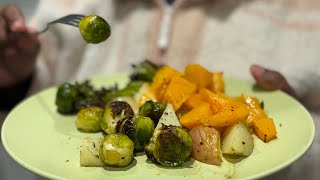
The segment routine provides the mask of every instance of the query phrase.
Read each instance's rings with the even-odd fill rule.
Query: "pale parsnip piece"
[[[232,126],[228,127],[224,133],[223,132],[221,148],[223,154],[233,155],[244,156],[249,156],[252,152],[254,147],[254,143],[252,135],[249,132],[246,126],[241,122],[237,122]]]
[[[158,124],[155,129],[156,130],[157,130],[162,127],[162,124],[169,126],[170,125],[176,126],[180,126],[181,127],[180,121],[178,119],[173,108],[172,104],[168,103],[165,110],[164,111],[160,119],[159,120]]]
[[[83,143],[80,149],[80,164],[81,166],[90,167],[101,167],[105,165],[101,160],[99,156],[99,150],[102,139],[102,138],[95,139],[93,138],[88,137],[83,140]]]

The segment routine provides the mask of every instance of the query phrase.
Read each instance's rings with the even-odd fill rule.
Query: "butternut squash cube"
[[[212,82],[210,87],[208,88],[213,92],[218,94],[220,93],[224,93],[225,91],[225,85],[223,77],[223,73],[221,72],[213,72],[212,75]]]
[[[202,124],[201,121],[201,119],[206,117],[207,116],[212,115],[212,112],[209,104],[207,103],[202,103],[202,104],[197,107],[196,107],[185,114],[180,118],[180,123],[185,127],[189,129],[191,129],[194,127]]]
[[[209,90],[204,88],[205,89],[201,89],[199,93],[202,98],[203,99],[210,104],[212,112],[215,114],[231,108],[233,107],[233,105],[231,101],[229,99],[225,98],[224,97],[214,93]]]
[[[255,119],[252,121],[253,128],[256,134],[262,141],[267,142],[268,142],[276,137],[277,131],[276,133],[276,128],[272,118],[268,118],[269,117],[265,118]]]
[[[190,64],[186,66],[185,71],[185,78],[191,82],[196,84],[198,90],[206,87],[210,85],[211,85],[212,81],[212,74],[206,69],[199,64]]]
[[[164,100],[168,102],[169,103],[171,103],[175,111],[177,111],[184,102],[194,93],[196,89],[196,85],[183,78],[179,76],[174,76],[167,88],[166,89],[164,96]]]
[[[196,93],[193,94],[188,98],[184,104],[186,108],[191,109],[195,108],[202,104],[202,103],[206,103],[207,102],[203,100],[200,94]]]
[[[173,78],[178,76],[182,76],[182,73],[168,66],[162,66],[157,72],[154,78],[153,77],[153,82],[151,86],[151,90],[154,94],[156,98],[158,101],[162,101],[166,90],[169,84]]]
[[[211,126],[216,127],[221,127],[230,126],[237,122],[238,121],[242,121],[247,118],[250,112],[249,111],[246,105],[242,105],[242,106],[236,108],[232,108],[218,113],[213,115],[208,116],[200,119],[203,125]]]

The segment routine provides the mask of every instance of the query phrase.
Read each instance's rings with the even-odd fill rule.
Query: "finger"
[[[12,5],[8,5],[2,10],[1,14],[5,20],[7,24],[10,31],[15,32],[19,32],[24,31],[26,30],[25,21],[23,15],[21,11],[17,6]]]
[[[286,81],[283,76],[279,73],[275,71],[270,70],[258,65],[252,65],[250,69],[250,70],[258,85],[259,85],[266,90],[275,90],[283,88],[281,87],[287,85]]]
[[[8,41],[16,43],[17,40],[24,38],[30,38],[36,40],[38,40],[38,34],[34,32],[38,32],[33,28],[29,27],[25,27],[25,31],[21,32],[10,33],[7,38],[8,40]]]
[[[250,68],[251,73],[255,79],[258,86],[265,90],[281,90],[293,96],[297,96],[296,95],[294,91],[288,83],[286,79],[285,79],[283,75],[276,71],[270,70],[258,65],[252,65]]]
[[[40,49],[40,43],[37,41],[32,41],[29,39],[24,39],[20,41],[19,40],[18,47],[19,51],[24,54],[27,55],[34,55],[38,54],[38,53]]]
[[[12,57],[16,55],[17,55],[17,51],[15,47],[13,46],[9,46],[5,48],[4,47],[2,54],[3,52],[3,56],[6,57]]]
[[[5,47],[3,47],[3,52],[2,52],[5,57],[9,57],[14,56],[18,54],[23,54],[24,56],[33,57],[37,55],[39,51],[40,47],[40,43],[37,35],[32,33],[32,32],[36,31],[35,30],[31,28],[27,28],[28,32],[22,33],[11,33],[8,37],[11,43],[7,43]]]
[[[0,16],[0,47],[1,49],[1,45],[4,44],[5,44],[7,38],[6,37],[7,33],[6,32],[6,24],[4,19]]]
[[[35,36],[27,36],[29,37],[25,37],[18,40],[16,44],[18,51],[26,55],[37,55],[39,51],[40,47],[40,43],[37,37]]]

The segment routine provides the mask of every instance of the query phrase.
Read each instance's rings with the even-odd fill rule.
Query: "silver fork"
[[[39,31],[37,31],[31,34],[35,34],[37,35],[41,34],[45,32],[49,29],[50,25],[54,24],[59,23],[70,25],[76,27],[80,26],[79,25],[80,20],[85,17],[84,15],[76,14],[72,14],[65,16],[61,18],[55,20],[48,23],[47,24],[45,28]]]
[[[84,15],[76,14],[72,14],[65,16],[50,22],[46,24],[46,27],[39,31],[31,32],[19,32],[13,33],[7,38],[9,38],[9,42],[14,42],[19,39],[23,37],[32,35],[36,35],[36,36],[41,34],[47,31],[51,25],[58,23],[60,23],[70,25],[76,27],[80,26],[79,25],[80,20],[84,17],[85,17]],[[1,49],[1,44],[0,47]]]

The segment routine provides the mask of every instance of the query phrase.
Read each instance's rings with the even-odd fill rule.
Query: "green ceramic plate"
[[[106,168],[84,167],[80,167],[79,162],[79,147],[83,139],[88,136],[95,137],[101,137],[100,133],[94,134],[82,133],[77,130],[75,124],[75,116],[63,116],[57,113],[54,102],[55,98],[56,88],[54,87],[41,92],[27,99],[18,105],[7,117],[3,125],[2,132],[2,141],[5,148],[12,158],[24,167],[33,172],[51,179],[126,179],[130,180],[139,178],[144,179],[165,179],[169,180],[186,179],[198,180],[199,179],[224,179],[228,178],[241,179],[247,179],[260,178],[276,172],[290,165],[304,154],[311,145],[314,139],[315,129],[312,119],[304,107],[292,98],[281,92],[264,92],[254,91],[251,83],[231,78],[226,78],[227,92],[230,95],[238,95],[242,93],[255,96],[264,101],[266,111],[274,119],[278,134],[278,138],[266,144],[255,137],[255,147],[253,153],[248,157],[240,161],[230,162],[225,159],[220,167],[216,166],[208,165],[192,160],[187,163],[182,167],[168,169],[157,166],[153,164],[146,163],[146,156],[142,155],[136,156],[134,162],[128,167],[124,168],[104,167]],[[95,86],[107,86],[111,83],[118,82],[121,86],[127,82],[127,76],[124,74],[92,78]]]

